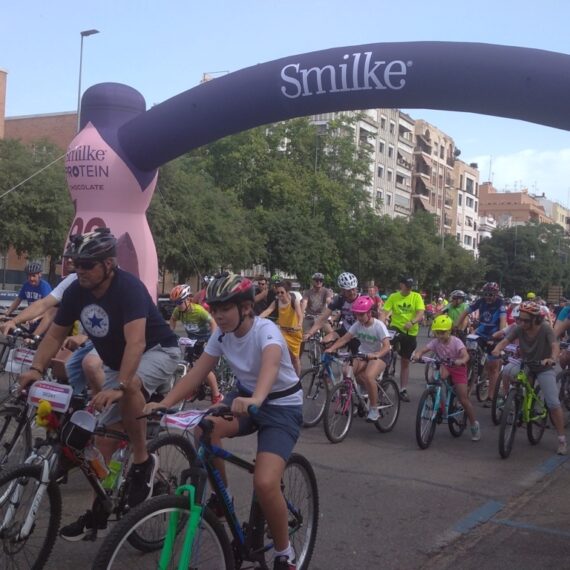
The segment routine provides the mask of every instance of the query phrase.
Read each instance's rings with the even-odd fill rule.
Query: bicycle
[[[560,388],[559,397],[561,404],[565,407],[567,411],[570,411],[570,369],[566,368],[557,374],[556,380]],[[560,344],[560,348],[566,350],[570,347],[570,343],[561,341]]]
[[[518,345],[509,345],[504,348],[502,356],[502,367],[497,380],[492,400],[491,411],[492,420],[495,425],[499,425],[502,417],[502,412],[508,391],[508,386],[503,378],[504,368],[509,362],[510,357],[512,362],[520,363],[520,360],[516,359],[515,355],[518,354]]]
[[[487,353],[486,349],[493,345],[493,342],[488,341],[476,334],[468,334],[466,338],[465,344],[470,357],[470,364],[468,374],[468,394],[472,393],[474,386],[478,402],[483,402],[487,400],[489,395],[489,382],[485,370],[485,366],[487,359]]]
[[[303,427],[313,427],[319,423],[323,415],[328,395],[335,385],[340,382],[341,374],[339,367],[334,365],[338,362],[329,354],[323,353],[320,358],[320,363],[302,372],[300,379],[303,391]]]
[[[331,443],[339,443],[344,440],[350,429],[355,411],[360,418],[366,416],[368,412],[368,396],[362,392],[352,370],[352,363],[354,359],[366,359],[366,355],[358,354],[354,356],[345,354],[341,358],[343,365],[343,379],[328,393],[324,411],[324,432]],[[398,387],[394,380],[380,376],[376,380],[378,395],[378,406],[379,418],[374,423],[379,432],[385,433],[390,432],[394,427],[398,419],[400,408],[400,395]]]
[[[325,336],[321,328],[305,341],[303,343],[303,352],[306,353],[311,367],[318,366],[321,361],[322,349],[322,341]],[[313,323],[319,316],[309,315],[305,315],[305,320],[311,323]]]
[[[93,570],[124,570],[146,568],[172,569],[177,568],[238,570],[245,561],[257,564],[256,568],[269,569],[265,556],[273,547],[269,530],[254,491],[252,496],[248,520],[240,522],[219,472],[214,465],[214,458],[220,458],[253,476],[254,464],[212,444],[211,436],[214,425],[206,416],[214,415],[228,419],[234,418],[228,407],[218,407],[208,411],[188,411],[173,415],[163,411],[163,423],[187,432],[197,425],[201,429],[202,435],[189,471],[190,484],[179,488],[176,496],[153,498],[138,506],[116,525],[114,532],[106,538],[93,563]],[[293,453],[286,466],[281,484],[289,515],[289,537],[296,554],[297,568],[306,570],[309,566],[316,539],[319,515],[319,502],[316,478],[310,463],[301,455]],[[205,502],[207,482],[211,486],[231,536],[231,543],[223,524]],[[153,546],[147,550],[144,557],[129,545],[133,532],[143,536],[148,544]]]
[[[437,425],[446,422],[452,436],[460,437],[466,428],[465,413],[463,407],[459,402],[453,386],[448,379],[442,381],[440,367],[448,363],[436,357],[432,358],[424,356],[416,363],[429,363],[433,368],[433,375],[428,375],[433,380],[428,383],[419,401],[416,416],[416,426],[415,433],[418,446],[422,449],[427,449],[433,440]],[[441,394],[445,387],[445,395]]]
[[[538,444],[543,436],[548,417],[548,409],[540,394],[540,387],[533,388],[529,378],[534,376],[528,367],[541,365],[540,361],[523,361],[519,371],[512,382],[503,408],[499,433],[499,453],[503,459],[508,458],[512,450],[517,427],[526,424],[528,441],[533,445]],[[516,359],[509,359],[516,363]]]
[[[30,568],[38,570],[44,567],[53,549],[57,536],[62,514],[62,501],[60,485],[66,482],[68,472],[75,467],[82,472],[96,496],[92,510],[98,521],[106,521],[111,514],[119,518],[126,514],[129,483],[127,473],[131,463],[127,434],[101,427],[91,430],[85,425],[84,397],[73,395],[71,387],[50,382],[37,381],[28,391],[28,405],[35,410],[35,417],[47,422],[45,437],[38,437],[24,463],[0,473],[0,540],[2,556],[0,567],[5,568]],[[194,451],[187,439],[176,435],[168,435],[151,440],[147,450],[158,455],[161,464],[155,476],[155,493],[173,492],[180,484],[179,475],[182,469],[194,455]],[[91,441],[94,434],[114,439],[125,448],[125,459],[111,482],[105,478],[106,470],[99,459],[88,458],[86,449],[92,450]],[[132,537],[132,544],[141,550],[147,548],[144,537]],[[98,534],[94,528],[87,539],[94,540]],[[80,422],[78,414],[84,414]],[[46,414],[46,407],[52,411]]]

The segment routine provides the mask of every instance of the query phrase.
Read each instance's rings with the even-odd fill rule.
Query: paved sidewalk
[[[488,570],[514,568],[518,570],[555,569],[570,569],[570,462],[568,457],[553,456],[534,475],[534,480],[529,480],[529,489],[506,504],[491,501],[458,523],[447,538],[447,543],[436,549],[425,569],[436,569]]]

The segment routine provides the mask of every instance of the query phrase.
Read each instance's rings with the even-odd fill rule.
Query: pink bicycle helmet
[[[368,296],[360,296],[351,304],[351,309],[353,313],[365,313],[370,312],[374,304],[373,300]]]

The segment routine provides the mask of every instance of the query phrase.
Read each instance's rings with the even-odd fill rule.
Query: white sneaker
[[[471,427],[471,440],[474,441],[479,441],[481,438],[481,432],[480,425],[478,421],[476,421]]]
[[[377,421],[378,420],[380,416],[377,408],[371,408],[368,413],[366,421],[369,422],[373,423]]]

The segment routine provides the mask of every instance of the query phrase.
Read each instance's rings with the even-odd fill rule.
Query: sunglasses
[[[324,279],[313,279],[313,281],[317,282],[321,282],[322,284],[323,280]]]
[[[87,260],[83,261],[79,260],[75,260],[74,263],[75,268],[78,269],[90,270],[94,268],[97,263],[100,263],[97,261]]]

